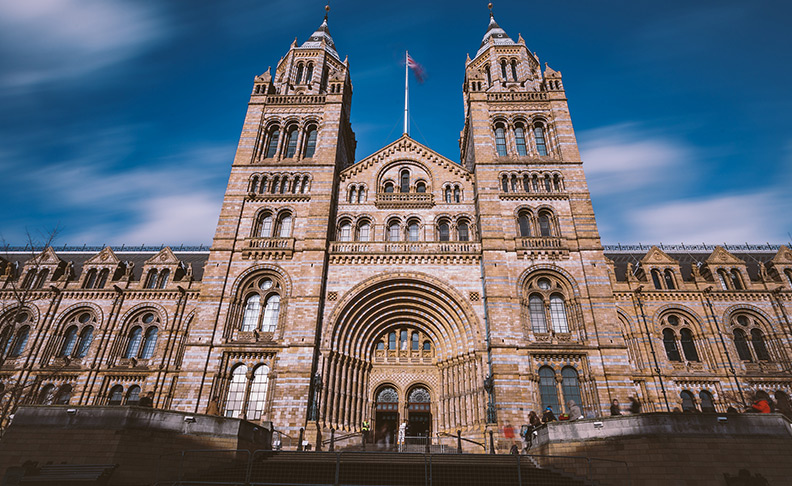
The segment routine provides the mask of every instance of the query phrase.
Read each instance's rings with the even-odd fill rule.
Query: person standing
[[[368,420],[364,420],[361,427],[362,435],[362,445],[364,450],[365,450],[366,446],[367,441],[368,443],[369,434],[371,429],[370,424]]]
[[[636,397],[630,395],[629,399],[631,403],[630,408],[630,413],[633,414],[640,414],[641,412],[641,405],[640,401],[638,401]]]
[[[400,425],[398,431],[398,441],[399,452],[401,452],[403,448],[405,441],[407,430],[407,419],[404,419]]]
[[[622,415],[621,412],[619,403],[618,399],[613,399],[612,402],[610,409],[610,415],[613,416],[618,416]]]

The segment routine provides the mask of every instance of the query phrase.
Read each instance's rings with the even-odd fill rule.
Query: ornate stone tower
[[[465,124],[460,141],[462,163],[475,175],[477,211],[481,237],[484,287],[494,393],[500,422],[524,423],[529,407],[551,405],[557,414],[562,401],[583,401],[589,406],[608,403],[610,390],[627,385],[628,365],[617,319],[612,288],[566,100],[561,74],[546,66],[543,73],[538,56],[527,48],[521,35],[515,43],[491,16],[488,28],[474,59],[468,58],[464,88]]]
[[[349,120],[352,87],[347,62],[340,59],[328,29],[326,15],[323,23],[302,46],[295,41],[273,71],[256,77],[204,278],[198,316],[189,333],[184,360],[185,373],[179,384],[177,408],[204,412],[213,398],[221,398],[223,415],[251,420],[271,420],[283,428],[303,426],[306,420],[319,318],[322,313],[327,241],[335,212],[334,185],[339,171],[354,161],[355,139]]]

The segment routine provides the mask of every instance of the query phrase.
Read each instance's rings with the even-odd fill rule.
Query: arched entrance
[[[431,396],[427,388],[421,385],[413,387],[407,394],[407,401],[408,427],[409,435],[413,437],[431,437],[432,431]]]
[[[375,443],[389,446],[395,443],[396,434],[399,422],[399,415],[398,394],[394,387],[387,385],[380,388],[376,394],[374,412],[375,413],[373,425]]]

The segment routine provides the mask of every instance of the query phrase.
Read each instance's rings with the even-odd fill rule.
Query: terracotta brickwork
[[[601,243],[560,73],[541,63],[520,37],[514,42],[492,18],[478,52],[465,63],[464,112],[459,161],[449,160],[406,135],[357,162],[350,118],[352,86],[349,64],[339,56],[325,21],[304,44],[293,43],[274,69],[256,76],[211,249],[69,249],[11,253],[0,258],[3,311],[2,420],[20,403],[100,405],[135,402],[138,396],[153,391],[154,406],[201,414],[216,406],[222,416],[269,422],[290,434],[310,425],[310,435],[336,429],[357,431],[364,420],[371,420],[377,439],[392,433],[399,420],[410,419],[415,434],[456,433],[482,438],[489,425],[526,423],[529,411],[576,400],[586,416],[606,414],[612,400],[637,396],[648,412],[678,407],[720,411],[746,403],[759,390],[786,407],[792,387],[789,308],[792,297],[792,252],[786,248],[604,248]]]

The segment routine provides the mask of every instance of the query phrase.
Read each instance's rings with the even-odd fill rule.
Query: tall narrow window
[[[439,223],[438,228],[438,237],[439,241],[449,241],[450,237],[449,232],[449,226],[447,222],[444,221]]]
[[[261,365],[255,369],[252,379],[250,393],[248,401],[247,414],[247,420],[260,420],[265,409],[268,383],[269,368],[265,365]]]
[[[242,326],[242,331],[251,332],[257,328],[260,312],[260,297],[258,294],[254,294],[249,296],[245,303]]]
[[[346,242],[351,241],[351,230],[352,226],[349,221],[345,221],[340,224],[339,230],[339,241]]]
[[[300,63],[297,66],[296,77],[295,84],[301,84],[303,73],[303,65],[304,64]]]
[[[353,204],[356,200],[357,195],[356,192],[357,190],[355,186],[353,186],[349,189],[349,193],[348,202]]]
[[[550,298],[550,313],[552,326],[555,332],[568,333],[569,331],[568,323],[566,313],[564,300],[562,296],[558,294],[553,294]]]
[[[543,333],[547,332],[547,326],[544,302],[541,296],[537,295],[531,295],[529,299],[529,310],[533,332],[538,333]]]
[[[789,285],[792,286],[792,269],[786,269],[784,272],[788,281]]]
[[[44,269],[39,272],[39,273],[34,287],[37,289],[41,289],[47,280],[49,274],[49,270],[48,269]]]
[[[140,398],[140,387],[136,385],[132,385],[128,390],[125,402],[126,406],[127,405],[135,406],[139,404]]]
[[[273,216],[269,213],[265,213],[261,220],[260,226],[259,237],[268,238],[272,236]]]
[[[509,192],[509,187],[508,176],[504,175],[502,178],[501,183],[502,192],[506,193]]]
[[[512,76],[514,81],[516,82],[517,80],[517,65],[516,60],[512,60],[511,65]]]
[[[83,288],[86,289],[90,289],[94,288],[97,276],[97,271],[94,269],[90,269],[92,270],[89,270],[86,276],[83,284]]]
[[[681,356],[680,356],[676,341],[676,337],[674,333],[671,329],[663,329],[663,341],[666,354],[669,361],[681,361]]]
[[[418,351],[420,346],[419,338],[419,334],[417,332],[413,332],[411,338],[411,350],[416,351]]]
[[[498,156],[506,156],[507,154],[506,148],[505,129],[502,124],[498,124],[495,128],[496,150]]]
[[[408,224],[408,240],[414,242],[419,240],[419,225],[417,222],[413,221]]]
[[[364,222],[359,226],[358,235],[358,241],[366,242],[370,241],[370,232],[371,226],[369,222]]]
[[[526,192],[531,192],[530,181],[530,179],[528,175],[524,175],[523,178],[523,190]]]
[[[167,269],[165,269],[160,272],[158,287],[159,289],[163,289],[166,287],[169,277],[170,271]]]
[[[461,199],[461,192],[459,187],[455,187],[453,192],[454,194],[454,202],[456,203],[460,203]]]
[[[394,183],[389,181],[384,184],[384,192],[387,193],[393,193],[394,191]]]
[[[75,354],[75,358],[82,358],[86,356],[92,342],[93,336],[93,326],[85,326],[80,334]]]
[[[308,62],[305,76],[304,81],[305,84],[309,84],[312,82],[313,70],[313,63]]]
[[[551,177],[549,174],[545,174],[544,177],[544,184],[545,192],[552,192],[552,188]]]
[[[22,283],[21,287],[24,289],[31,289],[36,275],[36,272],[33,270],[29,270],[25,277],[25,278]]]
[[[705,413],[715,413],[716,411],[713,401],[712,394],[705,390],[701,390],[699,394],[701,405],[701,411]]]
[[[153,326],[148,328],[145,334],[145,338],[143,344],[143,348],[141,354],[141,359],[149,359],[153,356],[156,346],[157,339],[158,335],[158,328]]]
[[[664,273],[665,277],[666,288],[671,290],[675,289],[675,283],[673,275],[673,273],[670,269],[666,269]]]
[[[655,269],[654,269],[652,270],[651,271],[651,275],[654,287],[654,288],[659,290],[662,289],[661,279],[660,278],[659,271]]]
[[[721,286],[723,290],[729,290],[728,282],[728,278],[724,269],[719,269],[717,272]]]
[[[680,332],[680,340],[682,349],[686,360],[693,362],[699,362],[699,357],[695,345],[692,332],[688,329],[682,329]]]
[[[425,193],[426,191],[426,185],[425,183],[421,181],[416,184],[416,192],[419,193]]]
[[[239,365],[232,371],[231,382],[229,386],[225,409],[225,417],[239,418],[242,412],[247,382],[247,366],[243,365]]]
[[[752,343],[757,359],[761,361],[770,361],[770,356],[766,346],[762,332],[758,329],[755,328],[751,330],[751,339]]]
[[[400,183],[400,192],[404,193],[408,193],[410,184],[409,172],[405,170],[401,172]]]
[[[531,237],[530,220],[528,214],[524,212],[519,214],[518,220],[520,233],[520,237]]]
[[[121,405],[123,401],[123,388],[121,385],[117,385],[112,387],[108,395],[108,404],[112,406]]]
[[[544,213],[539,215],[538,220],[540,232],[541,236],[546,237],[551,236],[552,234],[550,220],[548,214]]]
[[[72,392],[72,386],[67,384],[63,385],[58,391],[57,396],[55,400],[55,405],[64,405],[68,404],[71,398]]]
[[[307,131],[306,143],[305,147],[304,156],[306,158],[312,158],[315,154],[317,138],[317,130],[315,126],[310,126]]]
[[[501,73],[503,81],[507,81],[507,63],[505,59],[501,61]]]
[[[739,271],[736,269],[732,269],[731,274],[731,275],[733,286],[735,290],[743,290],[742,280],[740,276]]]
[[[285,158],[293,158],[296,152],[297,147],[298,131],[296,127],[292,127],[288,132],[287,144],[287,148]]]
[[[107,282],[109,275],[109,269],[104,269],[99,272],[99,275],[97,281],[96,288],[100,289],[104,288]]]
[[[400,240],[400,231],[398,222],[391,222],[389,226],[389,241],[395,242]]]
[[[561,179],[559,175],[555,175],[554,178],[554,188],[556,192],[561,192],[562,188],[561,187]]]
[[[752,361],[751,353],[747,342],[746,335],[744,331],[740,329],[735,329],[733,332],[733,338],[736,350],[740,359],[744,361]]]
[[[20,356],[23,352],[26,346],[29,337],[30,327],[26,325],[20,328],[17,332],[12,345],[8,354],[9,357],[16,357]]]
[[[548,154],[547,149],[545,138],[545,134],[543,125],[537,124],[534,128],[534,133],[537,151],[540,156],[545,156]]]
[[[152,269],[148,272],[145,284],[145,288],[148,289],[155,289],[157,284],[157,277],[158,273],[156,269]]]
[[[395,332],[391,332],[389,333],[388,342],[388,349],[393,350],[397,349],[396,342],[396,334]]]
[[[70,356],[74,350],[78,336],[78,330],[77,326],[70,326],[65,332],[63,344],[60,351],[59,356],[62,357]]]
[[[130,332],[128,336],[128,342],[124,357],[128,359],[135,358],[137,355],[142,337],[142,328],[136,325]]]
[[[278,224],[279,230],[279,238],[287,238],[291,236],[292,218],[293,217],[288,213],[280,217],[279,226]]]
[[[402,350],[406,350],[407,348],[408,333],[405,329],[400,332],[400,349]]]
[[[562,369],[562,389],[565,402],[568,403],[573,400],[575,404],[582,405],[579,383],[579,376],[577,371],[571,366],[567,366]],[[572,419],[577,419],[580,417],[569,417]]]
[[[539,385],[542,404],[541,408],[551,407],[555,413],[559,413],[560,409],[558,401],[557,384],[554,370],[551,368],[546,366],[539,369]]]
[[[465,222],[459,222],[458,225],[458,240],[461,241],[469,241],[469,231],[468,224]]]
[[[447,187],[445,190],[445,202],[450,204],[451,202],[452,204],[452,191],[451,187]]]
[[[271,130],[267,147],[265,158],[272,158],[276,156],[278,145],[280,132],[277,126]]]
[[[524,129],[522,125],[517,125],[515,128],[515,136],[516,144],[518,155],[522,156],[526,156],[527,154],[526,146],[525,135]]]
[[[516,192],[518,191],[517,186],[518,188],[517,179],[515,175],[512,175],[511,178],[511,190],[512,192]]]
[[[280,304],[280,296],[276,294],[269,296],[266,302],[262,326],[263,332],[274,332],[276,328],[278,320]]]
[[[492,83],[492,81],[490,67],[486,65],[485,70],[487,78],[488,88]]]
[[[683,411],[691,411],[696,409],[694,398],[692,393],[686,390],[679,393],[682,400],[682,407]]]

